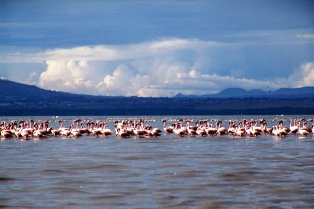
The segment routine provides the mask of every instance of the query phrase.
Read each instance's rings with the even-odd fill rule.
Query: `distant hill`
[[[301,88],[282,88],[277,90],[269,91],[265,91],[258,89],[249,90],[245,90],[241,88],[228,88],[216,94],[194,95],[186,95],[180,94],[176,96],[179,97],[192,97],[213,98],[286,98],[290,99],[297,98],[314,98],[314,87],[303,87]]]
[[[282,88],[277,90],[269,91],[265,91],[258,89],[249,90],[245,90],[241,88],[228,88],[216,94],[194,95],[187,95],[179,94],[175,97],[189,97],[193,98],[197,97],[208,98],[259,98],[263,97],[270,98],[314,98],[314,87],[303,87],[301,88]],[[105,97],[103,96],[96,96],[77,94],[73,94],[64,92],[48,90],[43,89],[33,85],[24,84],[8,80],[0,79],[0,96],[30,97],[53,97],[57,96],[78,97],[84,96],[85,97]]]
[[[223,90],[216,94],[211,95],[207,95],[207,96],[218,97],[227,98],[244,97],[254,97],[265,96],[266,94],[266,92],[258,89],[250,90],[246,90],[239,88],[230,88]]]
[[[8,80],[6,80],[0,79],[0,96],[5,97],[3,96],[18,97],[51,97],[63,95],[64,96],[73,96],[73,94],[62,92],[48,90],[42,89],[36,86],[32,85],[24,84]]]
[[[101,96],[81,95],[42,89],[38,87],[0,79],[0,116],[11,115],[79,115],[215,115],[256,114],[314,114],[314,87],[308,87],[293,89],[286,88],[273,91],[264,91],[256,89],[247,91],[243,89],[235,88],[226,89],[216,94],[185,96],[187,95],[178,95],[174,97],[143,97]]]

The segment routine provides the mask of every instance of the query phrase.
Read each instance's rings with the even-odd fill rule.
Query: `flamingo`
[[[166,124],[167,120],[162,120],[163,124],[163,128],[166,133],[173,133],[174,129],[174,127],[172,126],[166,126]]]
[[[2,139],[9,139],[13,137],[13,132],[9,129],[11,129],[11,125],[10,124],[6,125],[5,126],[5,121],[3,124],[3,130],[1,130],[1,133]]]
[[[291,131],[290,128],[287,127],[283,125],[284,121],[283,120],[279,120],[279,125],[280,129],[281,129],[287,133],[287,134]]]
[[[239,126],[236,126],[235,129],[234,135],[236,136],[240,136],[241,137],[245,136],[245,132],[246,133],[244,129]]]
[[[252,131],[251,131],[253,135],[254,136],[261,135],[262,131],[262,126],[258,126],[258,120],[254,120],[256,121],[253,121],[251,125]]]
[[[46,136],[46,132],[43,128],[43,123],[38,124],[36,121],[34,124],[34,129],[33,136],[39,139],[44,138]]]
[[[131,136],[135,135],[134,130],[135,121],[134,123],[132,120],[128,120],[123,123],[126,125],[126,129],[127,133]],[[140,123],[140,125],[141,123],[143,127],[144,125],[144,120],[143,122],[141,118]]]
[[[70,132],[70,137],[78,138],[78,137],[82,136],[82,135],[79,129],[77,128],[79,127],[74,128],[74,124],[73,122],[70,126],[69,130]]]
[[[91,125],[91,134],[97,136],[101,135],[102,134],[101,129],[99,126],[99,121],[96,121],[96,123],[92,122]]]
[[[40,130],[35,130],[33,134],[34,137],[39,138],[43,138],[44,136]]]
[[[229,120],[229,124],[228,133],[232,134],[233,136],[236,130],[236,126],[234,121],[233,120]]]
[[[293,120],[294,122],[292,126],[292,119],[291,118],[289,119],[290,123],[290,134],[296,134],[298,132],[299,128],[297,124],[298,120],[295,119]]]
[[[71,134],[71,132],[69,128],[64,128],[64,121],[62,120],[59,121],[60,125],[60,126],[58,130],[60,131],[60,135],[64,137],[69,137]]]
[[[127,138],[131,136],[128,134],[126,129],[122,129],[118,128],[116,131],[116,135],[122,138]]]
[[[282,138],[286,136],[287,134],[287,132],[283,129],[278,126],[273,126],[273,128],[272,132],[274,135]]]
[[[309,131],[307,129],[307,124],[305,121],[304,123],[305,119],[302,119],[301,122],[299,122],[298,125],[299,127],[298,132],[301,137],[304,137],[308,135],[309,133]],[[301,123],[302,121],[303,122],[303,126],[301,128]]]
[[[112,135],[112,131],[108,128],[106,128],[106,123],[104,120],[102,128],[102,131],[101,131],[104,136],[108,136]]]
[[[198,126],[190,126],[191,120],[186,120],[186,127],[189,135],[190,134],[192,136],[196,136],[198,133],[197,134]]]
[[[212,124],[210,124],[206,129],[208,135],[213,136],[217,134],[217,128],[212,127]]]
[[[178,136],[182,136],[181,137],[185,135],[186,135],[186,129],[184,129],[180,123],[177,123],[177,124],[174,130],[173,129],[174,133]]]
[[[268,134],[272,134],[273,128],[274,127],[267,127],[267,122],[266,121],[262,121],[262,125],[261,125],[263,133]]]
[[[226,135],[227,133],[227,129],[224,127],[222,127],[222,121],[219,120],[216,124],[217,128],[217,134],[220,135]]]
[[[25,140],[26,140],[30,139],[30,135],[28,130],[26,129],[25,128],[25,121],[22,121],[22,125],[20,130],[19,130],[21,137]]]
[[[146,132],[146,136],[151,137],[157,137],[161,135],[159,131],[158,132],[158,128],[156,129],[157,128],[152,128],[152,126],[149,126],[145,129],[147,133]]]
[[[115,127],[116,136],[118,136],[122,138],[126,138],[131,136],[127,133],[127,131],[125,126],[126,125],[118,121],[116,121],[115,124],[116,124]]]
[[[257,125],[258,122],[256,121],[252,121],[251,120],[250,125],[248,132],[251,137],[256,137],[256,136],[261,134],[262,131],[260,126],[259,128]]]

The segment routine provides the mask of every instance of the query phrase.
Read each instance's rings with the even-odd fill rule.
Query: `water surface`
[[[54,138],[27,141],[9,140],[0,143],[0,207],[37,208],[314,208],[314,139],[312,135],[301,139],[296,136],[289,136],[283,139],[269,135],[259,136],[255,138],[236,138],[229,136],[203,137],[181,137],[163,134],[160,138],[146,139],[131,138],[123,139],[112,136],[107,138],[87,136],[76,139]],[[155,126],[161,126],[160,118],[152,122]]]

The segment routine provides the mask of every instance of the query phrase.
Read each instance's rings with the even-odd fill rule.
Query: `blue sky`
[[[226,0],[218,1],[184,0],[170,1],[76,1],[72,0],[58,1],[5,1],[0,1],[0,77],[20,82],[38,85],[43,88],[80,93],[103,95],[172,96],[178,93],[193,94],[203,94],[216,92],[229,87],[272,89],[283,87],[297,87],[314,85],[314,2],[302,0],[298,1],[282,0],[272,1],[244,0],[236,1]]]

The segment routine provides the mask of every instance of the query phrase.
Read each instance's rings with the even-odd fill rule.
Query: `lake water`
[[[314,208],[314,139],[312,134],[303,139],[296,136],[288,136],[282,139],[269,135],[265,135],[254,138],[235,138],[231,136],[199,137],[178,137],[174,135],[163,134],[160,138],[142,139],[134,138],[122,139],[112,136],[107,138],[86,136],[76,139],[52,138],[25,141],[15,140],[8,140],[0,142],[0,207],[35,208]],[[252,118],[260,118],[261,116],[210,116],[201,118],[222,118],[225,122],[229,119]],[[152,120],[149,123],[156,127],[162,127],[161,117],[147,117]],[[270,123],[276,123],[275,119],[282,118],[286,119],[290,116],[264,116]],[[313,116],[291,116],[295,118],[302,117],[313,118]],[[89,117],[93,119],[102,119],[108,117]],[[47,118],[48,117],[34,117],[35,120]],[[74,117],[65,117],[67,121]],[[114,127],[112,122],[109,127]],[[111,118],[112,121],[118,118]]]

